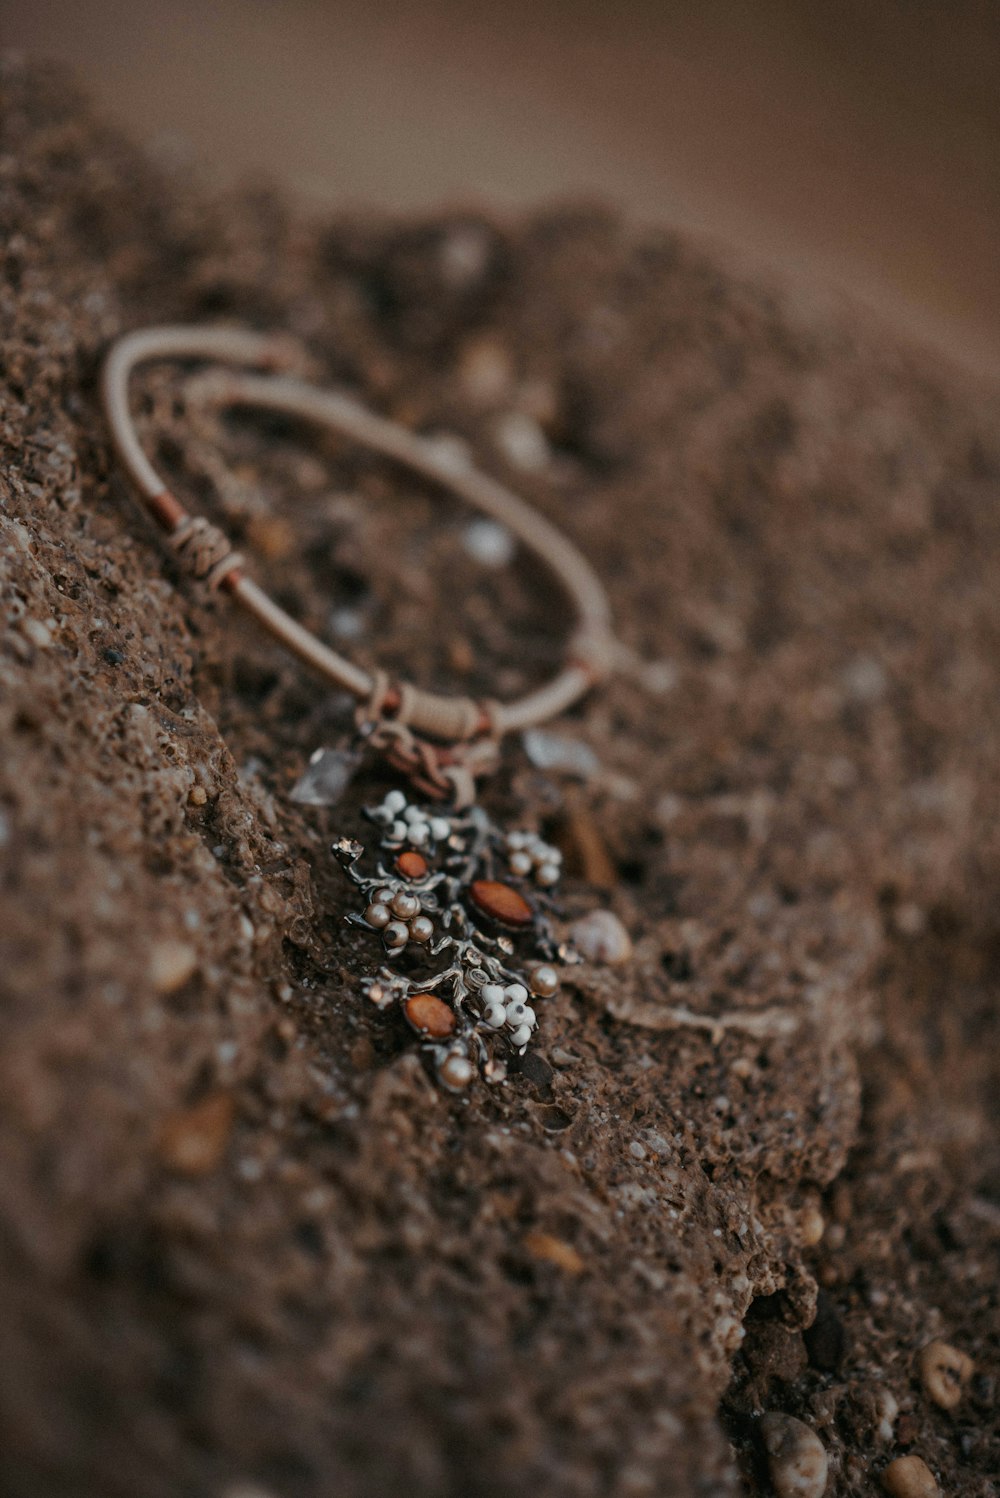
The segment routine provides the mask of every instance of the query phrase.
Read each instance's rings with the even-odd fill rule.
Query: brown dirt
[[[305,223],[267,194],[211,202],[96,124],[61,78],[7,62],[2,79],[3,641],[0,655],[3,1045],[0,1051],[0,1292],[3,1491],[19,1495],[303,1495],[714,1494],[766,1492],[754,1417],[778,1409],[806,1419],[831,1453],[830,1494],[871,1494],[892,1455],[920,1453],[950,1494],[995,1494],[1000,1451],[994,1384],[1000,1362],[998,1078],[1000,642],[997,393],[782,290],[750,284],[669,233],[635,233],[590,209],[500,225],[477,219]],[[624,975],[584,969],[544,1011],[537,1063],[500,1091],[448,1099],[428,1083],[403,1024],[365,1010],[355,980],[370,958],[326,849],[334,827],[352,830],[371,781],[338,813],[303,813],[286,795],[311,750],[340,732],[345,711],[260,636],[180,585],[112,471],[93,386],[101,350],[126,326],[220,317],[295,333],[318,371],[418,428],[456,432],[576,537],[608,577],[621,638],[671,667],[655,692],[622,678],[567,724],[603,761],[599,779],[575,794],[514,755],[491,805],[523,809],[618,872],[611,900],[637,938],[636,962]],[[553,659],[560,618],[536,579],[482,574],[461,559],[459,517],[385,467],[273,423],[204,424],[184,415],[177,370],[143,378],[143,412],[179,490],[226,517],[285,602],[323,629],[333,603],[361,611],[359,654],[436,678],[515,688]],[[978,1373],[953,1414],[930,1405],[913,1370],[916,1352],[938,1334],[974,1358]],[[497,423],[515,409],[540,423],[552,458],[532,474],[509,469]],[[878,1435],[880,1387],[900,1402],[893,1438]]]

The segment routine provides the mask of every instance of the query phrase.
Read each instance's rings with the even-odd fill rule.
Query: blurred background
[[[849,292],[971,366],[1000,374],[1000,5],[994,0],[548,0],[408,0],[3,0],[2,42],[72,64],[106,112],[155,149],[187,154],[200,172],[223,182],[276,178],[311,205],[419,211],[460,203],[517,211],[558,199],[598,198],[617,204],[634,220],[668,223],[741,248],[761,261]]]

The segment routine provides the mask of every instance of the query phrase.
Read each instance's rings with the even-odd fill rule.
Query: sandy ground
[[[757,284],[670,232],[630,229],[608,213],[305,220],[271,195],[207,197],[183,167],[165,171],[89,116],[63,80],[6,63],[0,119],[3,632],[0,636],[0,1291],[2,1487],[15,1498],[391,1498],[634,1498],[770,1492],[763,1413],[801,1420],[827,1453],[830,1498],[872,1498],[891,1459],[919,1456],[950,1496],[996,1498],[1000,1353],[1000,1139],[997,1132],[1000,662],[998,392],[815,299]],[[503,1085],[448,1097],[431,1083],[401,1015],[375,1011],[358,986],[378,952],[342,919],[351,904],[328,847],[386,787],[369,774],[333,813],[298,807],[288,793],[314,748],[342,731],[344,711],[274,647],[180,579],[114,474],[94,389],[100,354],[123,327],[174,319],[231,319],[297,334],[319,373],[420,430],[452,432],[571,533],[607,578],[619,636],[658,671],[619,677],[561,725],[598,759],[586,785],[533,769],[515,743],[487,802],[560,843],[568,864],[567,910],[611,903],[636,943],[630,964],[573,968],[541,1013],[536,1059]],[[275,423],[200,421],[185,403],[183,370],[148,371],[134,396],[143,434],[182,496],[220,517],[285,603],[332,641],[349,606],[358,655],[434,682],[515,693],[552,665],[561,623],[557,600],[519,567],[489,573],[464,550],[462,516],[385,466]],[[945,1409],[919,1360],[936,1338],[961,1372]]]

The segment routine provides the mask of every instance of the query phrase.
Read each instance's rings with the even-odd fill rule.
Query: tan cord
[[[431,693],[407,683],[389,684],[383,672],[367,673],[329,648],[279,607],[243,570],[243,562],[216,527],[190,513],[169,491],[143,451],[128,406],[129,377],[137,365],[157,359],[200,359],[273,371],[286,369],[296,361],[292,347],[285,338],[231,329],[176,326],[148,329],[123,336],[111,349],[103,369],[101,391],[110,432],[119,461],[188,570],[227,593],[290,650],[329,681],[362,700],[361,716],[395,726],[394,754],[413,772],[422,753],[420,772],[440,793],[468,771],[469,757],[427,756],[417,736],[425,735],[439,744],[467,744],[536,725],[564,711],[613,668],[615,648],[606,593],[589,563],[555,527],[497,481],[446,453],[438,445],[378,416],[344,394],[319,389],[287,374],[220,373],[191,382],[199,398],[220,406],[247,406],[283,412],[337,432],[417,471],[505,526],[556,576],[577,616],[565,668],[550,682],[526,696],[506,704]],[[485,769],[491,756],[485,746],[472,773]]]

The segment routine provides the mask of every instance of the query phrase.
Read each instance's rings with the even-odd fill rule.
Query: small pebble
[[[898,1401],[890,1390],[882,1388],[876,1394],[875,1404],[879,1422],[875,1432],[881,1441],[889,1442],[893,1439],[895,1431],[895,1423],[899,1413]]]
[[[895,1459],[883,1472],[881,1480],[883,1488],[893,1498],[940,1498],[940,1489],[936,1480],[924,1461],[916,1455],[908,1455]]]
[[[800,1220],[800,1226],[801,1242],[804,1247],[814,1247],[822,1240],[826,1225],[823,1215],[814,1204],[806,1207]]]
[[[207,802],[207,793],[204,787],[196,784],[191,789],[188,796],[189,803],[194,806],[204,806]]]
[[[198,1103],[172,1115],[165,1121],[160,1138],[160,1156],[164,1164],[176,1173],[191,1176],[200,1176],[211,1172],[220,1162],[228,1144],[234,1116],[234,1104],[230,1095],[221,1093],[208,1096]]]
[[[570,929],[571,940],[584,958],[590,961],[610,965],[618,965],[628,961],[632,954],[632,941],[621,920],[611,911],[598,909],[590,912],[573,923]]]
[[[525,1236],[524,1246],[535,1259],[550,1262],[565,1272],[575,1276],[583,1272],[586,1266],[584,1260],[572,1245],[553,1235],[539,1231],[531,1231]]]
[[[168,939],[154,943],[150,951],[149,972],[153,986],[157,993],[166,995],[178,991],[194,974],[198,965],[197,953],[186,943]]]
[[[827,1453],[816,1434],[800,1420],[784,1414],[772,1413],[761,1418],[759,1427],[767,1458],[771,1481],[778,1498],[822,1498],[826,1488],[828,1469]]]
[[[974,1364],[968,1356],[951,1345],[936,1339],[923,1348],[919,1356],[919,1370],[924,1389],[931,1400],[943,1409],[950,1410],[957,1406],[974,1371]]]
[[[479,564],[492,569],[503,567],[513,560],[516,550],[516,543],[510,531],[498,522],[484,518],[471,521],[463,533],[463,545],[467,554]]]

